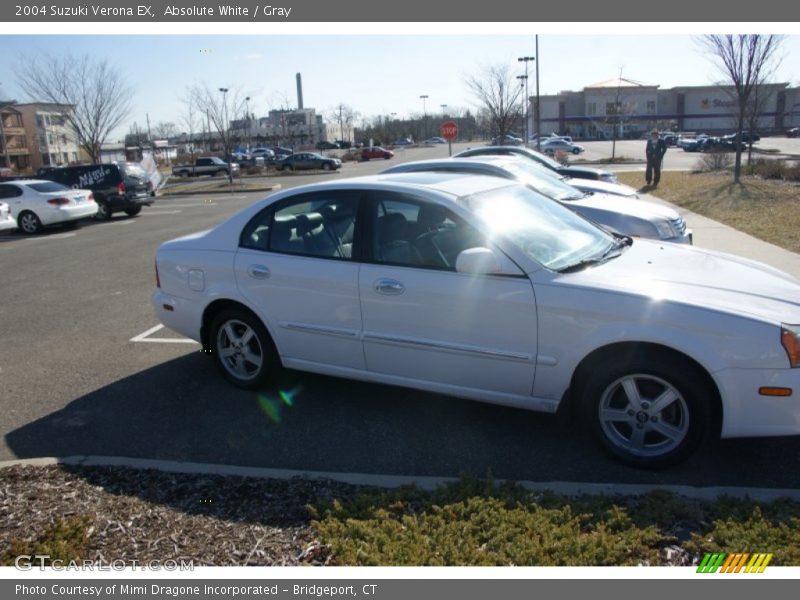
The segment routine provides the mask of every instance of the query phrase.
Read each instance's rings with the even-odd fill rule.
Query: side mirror
[[[467,273],[476,275],[499,274],[522,275],[523,273],[504,255],[500,255],[493,250],[485,247],[473,247],[465,250],[459,253],[456,260],[456,271],[460,273]]]

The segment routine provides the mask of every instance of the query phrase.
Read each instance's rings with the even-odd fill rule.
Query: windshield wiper
[[[589,267],[598,265],[608,261],[621,255],[622,253],[621,248],[632,245],[633,239],[628,236],[616,236],[617,238],[601,255],[585,259],[557,270],[560,273],[569,273],[578,271]]]

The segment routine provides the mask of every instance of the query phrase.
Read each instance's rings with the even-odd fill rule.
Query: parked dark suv
[[[142,207],[153,204],[152,185],[146,172],[139,164],[128,162],[39,169],[37,176],[60,183],[71,188],[91,190],[98,205],[97,220],[107,220],[116,212],[124,212],[131,216],[137,215]]]

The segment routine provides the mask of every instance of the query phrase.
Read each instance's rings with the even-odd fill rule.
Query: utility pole
[[[541,152],[541,137],[540,118],[539,73],[539,66],[540,64],[538,46],[538,33],[535,36],[535,59],[536,95],[536,122],[537,144],[537,150]]]
[[[519,76],[516,78],[524,81],[525,91],[525,138],[524,145],[527,146],[529,142],[530,131],[529,122],[529,111],[530,101],[528,93],[528,63],[536,60],[535,57],[525,56],[518,58],[518,62],[523,62],[525,65],[525,72],[524,76]],[[537,68],[537,74],[538,72],[538,66]]]

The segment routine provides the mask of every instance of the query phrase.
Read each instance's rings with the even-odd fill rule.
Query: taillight
[[[156,279],[156,284],[157,288],[160,288],[160,278],[158,270],[157,260],[155,261],[154,262],[155,273]]]
[[[55,206],[61,206],[65,205],[70,204],[70,200],[66,198],[62,197],[58,197],[60,198],[54,198],[46,200],[48,204]]]
[[[93,193],[90,192],[86,200],[89,201],[93,201],[94,199]]]
[[[117,185],[116,190],[117,188],[117,193],[121,195],[124,195],[126,190],[125,191],[125,186],[123,182],[121,182]]]

